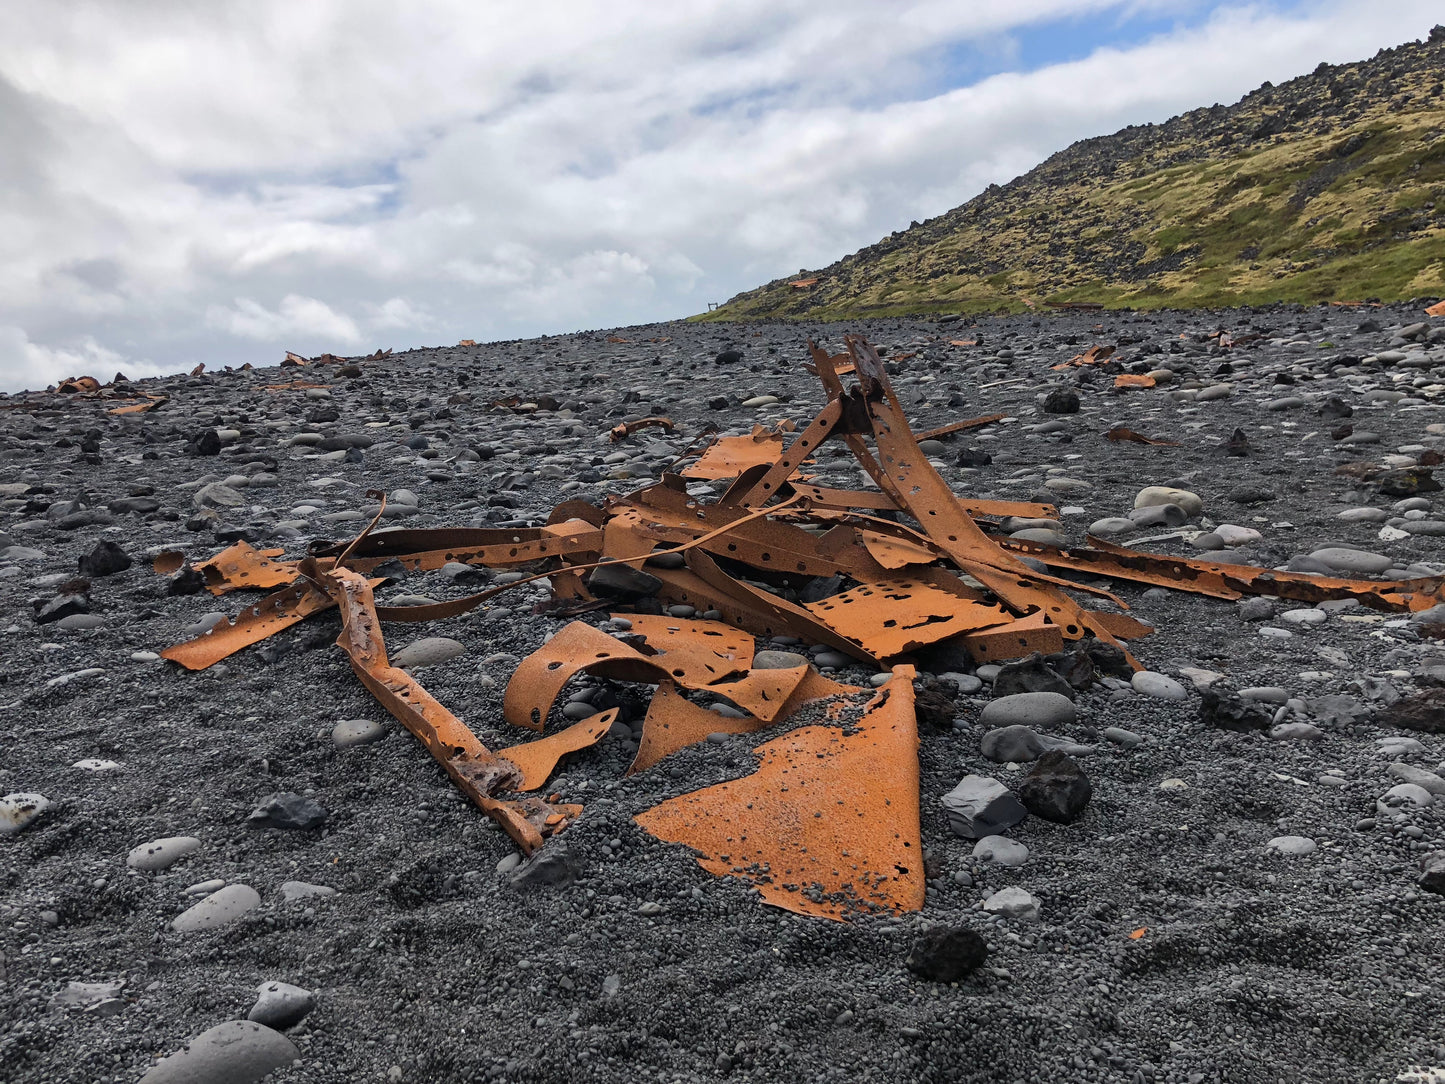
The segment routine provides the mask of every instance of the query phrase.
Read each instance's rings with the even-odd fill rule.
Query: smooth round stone
[[[1002,668],[1000,664],[983,664],[976,667],[975,674],[982,682],[991,684],[996,678]]]
[[[1202,513],[1202,499],[1195,493],[1185,490],[1160,486],[1143,488],[1136,496],[1134,504],[1135,509],[1174,504],[1180,506],[1191,518]]]
[[[158,661],[162,656],[154,652],[141,650],[133,652],[129,656],[132,661],[144,663],[149,663]]]
[[[979,840],[973,850],[973,856],[982,861],[1010,867],[1018,867],[1025,863],[1029,855],[1028,848],[1022,843],[997,835],[991,835]]]
[[[1141,744],[1143,740],[1142,736],[1126,729],[1117,727],[1108,727],[1103,732],[1104,737],[1109,741],[1126,748],[1134,748]]]
[[[131,868],[146,871],[158,871],[167,869],[182,858],[198,850],[201,846],[201,842],[198,838],[190,836],[175,836],[162,838],[136,846],[127,854],[126,865]]]
[[[1271,626],[1261,626],[1256,630],[1260,636],[1273,639],[1291,639],[1295,634],[1289,630]]]
[[[66,631],[85,631],[103,627],[105,623],[105,618],[97,614],[72,614],[56,622],[54,627]]]
[[[1390,788],[1376,804],[1379,812],[1388,812],[1395,808],[1411,806],[1421,808],[1431,805],[1434,796],[1423,787],[1413,783],[1400,783]]]
[[[1265,687],[1250,687],[1240,690],[1238,695],[1243,699],[1282,705],[1289,699],[1289,693],[1286,689],[1276,686],[1269,686]]]
[[[780,400],[775,396],[766,394],[751,397],[743,401],[741,405],[748,408],[753,408],[775,404]]]
[[[1263,405],[1266,410],[1275,411],[1282,411],[1302,407],[1307,404],[1304,399],[1296,396],[1288,396],[1267,401]]]
[[[230,884],[192,906],[172,921],[171,928],[177,932],[185,933],[207,930],[228,924],[257,907],[260,902],[260,896],[252,887],[242,884]]]
[[[1345,510],[1337,514],[1336,519],[1346,522],[1380,523],[1389,518],[1389,513],[1382,509],[1367,507],[1358,507]]]
[[[1318,740],[1324,737],[1324,732],[1318,727],[1313,724],[1302,721],[1293,721],[1276,724],[1269,732],[1270,738],[1280,741],[1295,740]]]
[[[1032,528],[1013,532],[1010,537],[1016,539],[1037,542],[1055,546],[1062,546],[1066,544],[1066,540],[1060,535],[1054,531],[1045,529]]]
[[[1190,539],[1190,543],[1194,548],[1205,551],[1218,551],[1225,548],[1225,542],[1217,533],[1207,532]]]
[[[1313,853],[1317,848],[1316,842],[1308,837],[1293,835],[1274,837],[1266,843],[1268,849],[1280,854],[1290,856],[1301,856]]]
[[[1280,619],[1298,625],[1318,625],[1327,622],[1329,614],[1325,611],[1315,608],[1300,608],[1286,611],[1279,615]]]
[[[1394,558],[1361,550],[1356,550],[1337,547],[1327,547],[1311,552],[1309,557],[1336,571],[1359,573],[1381,573],[1394,566]]]
[[[753,662],[753,669],[789,669],[808,664],[809,660],[803,655],[793,652],[777,650],[765,650],[756,653]]]
[[[292,1041],[271,1028],[250,1021],[232,1020],[217,1025],[201,1033],[180,1051],[160,1061],[141,1078],[139,1084],[256,1084],[276,1069],[289,1065],[301,1056],[300,1051]]]
[[[15,792],[0,798],[0,835],[14,835],[25,829],[45,812],[51,805],[50,800],[41,794],[33,792]]]
[[[1017,725],[1030,726],[1046,729],[1071,724],[1077,720],[1077,711],[1074,701],[1060,693],[1047,691],[1017,693],[992,700],[984,707],[980,717],[981,724],[989,728],[1002,728]]]
[[[1257,530],[1232,524],[1225,523],[1218,525],[1213,531],[1227,546],[1235,546],[1262,541],[1263,535]]]
[[[386,736],[387,730],[384,725],[373,720],[363,719],[349,719],[336,722],[331,735],[334,746],[338,748],[345,748],[370,744],[380,740]]]
[[[1165,791],[1179,791],[1188,789],[1188,785],[1186,781],[1176,777],[1171,777],[1161,781],[1159,785],[1159,789]]]
[[[1146,670],[1136,672],[1131,679],[1131,686],[1141,694],[1160,699],[1173,700],[1184,700],[1187,695],[1185,687],[1166,675]]]
[[[824,651],[817,654],[813,660],[818,667],[838,668],[850,665],[852,661],[850,657],[840,652]]]
[[[1112,537],[1129,533],[1137,529],[1134,521],[1121,517],[1107,517],[1095,521],[1088,527],[1088,533],[1100,537]]]
[[[696,613],[695,607],[683,604],[669,606],[668,611],[669,616],[680,619],[686,619],[694,617]]]
[[[573,721],[578,721],[588,718],[597,713],[597,709],[588,702],[584,701],[573,701],[564,705],[561,712],[564,717]]]
[[[938,675],[940,679],[952,680],[956,685],[960,694],[969,694],[979,691],[984,683],[975,675],[949,671]]]
[[[72,768],[94,772],[102,772],[116,770],[122,767],[121,763],[113,760],[97,758],[84,758],[71,765]]]
[[[1390,774],[1403,781],[1420,787],[1435,796],[1445,795],[1445,779],[1436,773],[1423,768],[1401,762],[1394,762],[1389,767]]]
[[[300,881],[285,881],[280,887],[284,903],[293,902],[299,900],[324,898],[336,895],[336,890],[328,886],[318,885]]]
[[[1419,520],[1408,523],[1404,529],[1411,535],[1420,536],[1436,537],[1445,536],[1445,521],[1433,520]],[[91,616],[89,615],[73,615],[77,616]]]
[[[210,879],[190,885],[183,890],[183,894],[189,896],[209,896],[224,887],[227,882],[223,879]]]
[[[414,642],[401,649],[391,660],[393,665],[400,668],[418,668],[440,664],[465,654],[466,647],[457,640],[445,637],[429,637]]]
[[[1234,385],[1229,383],[1220,383],[1200,389],[1195,400],[1199,402],[1220,400],[1230,397],[1234,389]]]

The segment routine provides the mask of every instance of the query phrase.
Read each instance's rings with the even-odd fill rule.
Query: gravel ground
[[[963,496],[1054,501],[1071,542],[1099,519],[1126,516],[1143,486],[1176,485],[1203,501],[1185,534],[1249,528],[1223,558],[1274,567],[1341,545],[1388,558],[1381,579],[1440,571],[1439,498],[1417,466],[1445,447],[1445,324],[1411,307],[1066,315],[946,323],[887,320],[846,326],[669,324],[401,354],[339,367],[269,368],[136,382],[134,390],[171,397],[158,412],[115,417],[104,402],[54,396],[0,396],[0,793],[40,793],[52,804],[0,844],[0,1083],[130,1081],[213,1025],[247,1017],[261,984],[277,980],[312,991],[315,1008],[285,1032],[300,1054],[270,1082],[814,1080],[1236,1082],[1445,1080],[1440,968],[1445,898],[1421,886],[1422,867],[1441,846],[1442,804],[1377,804],[1398,783],[1443,780],[1440,708],[1423,731],[1391,726],[1400,705],[1445,682],[1445,651],[1403,616],[1345,607],[1286,617],[1306,603],[1230,602],[1120,583],[1116,589],[1157,632],[1133,646],[1142,663],[1185,687],[1179,701],[1140,694],[1121,681],[1080,691],[1075,722],[1043,729],[1082,745],[1094,799],[1073,825],[1030,818],[1006,833],[1029,851],[1018,867],[986,861],[951,830],[939,799],[969,773],[1017,786],[1022,769],[980,755],[989,685],[960,697],[952,726],[921,728],[923,831],[930,882],[922,913],[833,924],[766,908],[746,883],[715,878],[631,821],[659,800],[750,771],[755,736],[695,747],[627,780],[635,726],[566,761],[550,788],[587,809],[561,839],[580,872],[563,886],[516,884],[514,848],[355,680],[324,614],[195,675],[154,657],[209,613],[237,611],[240,596],[171,595],[149,558],[167,547],[206,557],[239,533],[299,556],[313,540],[349,537],[376,487],[390,491],[406,527],[536,523],[556,502],[635,489],[710,424],[730,433],[816,412],[824,395],[803,367],[809,335],[835,347],[852,330],[887,348],[901,400],[918,430],[997,411],[1009,419],[933,449]],[[530,586],[460,619],[389,629],[392,650],[427,635],[458,639],[467,653],[419,672],[425,686],[494,746],[516,743],[499,714],[511,668],[564,622],[531,612],[543,592]],[[981,934],[989,959],[959,983],[928,982],[903,964],[920,932],[944,924]],[[1284,690],[1275,731],[1232,732],[1206,723],[1199,670],[1228,687]],[[254,888],[260,904],[217,928],[183,933],[169,927],[211,880]],[[91,578],[88,613],[37,623],[103,539],[135,559],[130,569]],[[1124,372],[1172,370],[1156,388],[1119,392],[1103,369],[1051,369],[1094,343],[1118,344]],[[254,827],[247,815],[275,792],[310,796],[327,815],[311,830]],[[180,835],[200,845],[163,872],[128,868],[132,847]],[[477,589],[435,573],[409,575],[380,594],[447,598]],[[1037,922],[992,916],[982,902],[1012,885],[1039,901]],[[384,723],[381,741],[339,749],[331,728],[349,718]],[[654,412],[679,424],[608,444],[613,424]],[[858,484],[856,465],[825,447],[816,472],[832,484]],[[238,503],[198,516],[199,489],[223,481]],[[1043,398],[1061,387],[1078,393],[1077,413],[1046,413]],[[610,684],[634,725],[647,690]],[[1178,445],[1108,442],[1114,424]],[[1200,555],[1183,536],[1143,543],[1159,553]],[[266,388],[302,377],[331,384],[325,393]],[[326,886],[335,894],[286,899],[285,882]],[[1283,855],[1269,841],[1298,835],[1315,847]],[[151,1080],[221,1080],[218,1068]],[[1116,537],[1177,535],[1155,526]],[[1247,454],[1224,447],[1240,429]]]

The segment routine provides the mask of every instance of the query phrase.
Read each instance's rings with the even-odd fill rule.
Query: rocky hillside
[[[1362,62],[1319,68],[1279,87],[1266,83],[1234,105],[1198,109],[1157,125],[1138,126],[1073,144],[1007,185],[992,187],[958,208],[886,238],[823,269],[775,281],[735,297],[701,319],[822,318],[1021,309],[1050,302],[1085,301],[1116,308],[1207,307],[1287,301],[1402,299],[1445,292],[1445,30],[1437,25],[1425,42],[1408,43]]]

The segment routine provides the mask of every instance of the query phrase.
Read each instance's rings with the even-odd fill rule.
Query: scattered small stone
[[[346,748],[374,743],[384,738],[387,734],[387,728],[382,724],[373,720],[363,719],[350,719],[337,722],[332,729],[332,741],[336,748]]]
[[[414,669],[438,665],[465,654],[466,650],[465,646],[455,639],[444,637],[430,637],[415,641],[401,649],[391,658],[392,665],[406,669]]]
[[[992,835],[979,839],[972,852],[973,856],[981,861],[1009,867],[1020,867],[1027,861],[1029,849],[1023,844],[999,835]]]
[[[315,1008],[316,1000],[312,991],[280,981],[268,981],[258,987],[258,998],[246,1019],[276,1030],[285,1030],[297,1024]]]

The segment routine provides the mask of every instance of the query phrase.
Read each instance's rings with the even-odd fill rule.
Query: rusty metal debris
[[[1445,300],[1428,307],[1425,311],[1428,316],[1435,317],[1445,316]]]
[[[672,432],[675,428],[674,424],[669,418],[658,416],[653,416],[622,423],[613,428],[610,433],[610,442],[617,443],[643,428],[654,427],[660,427],[667,432]]]
[[[257,589],[271,592],[230,620],[161,653],[189,670],[201,670],[320,611],[340,610],[342,647],[363,685],[425,745],[460,789],[530,854],[578,817],[582,807],[536,796],[562,760],[602,741],[619,717],[615,708],[547,733],[550,713],[569,682],[578,674],[654,686],[630,776],[715,733],[743,734],[790,726],[807,704],[810,722],[758,745],[759,768],[749,776],[670,799],[636,818],[657,837],[695,847],[705,869],[754,882],[766,901],[808,915],[840,919],[859,910],[915,910],[923,900],[912,664],[918,652],[948,640],[982,663],[1058,651],[1085,636],[1122,647],[1153,631],[1098,585],[1060,577],[1069,574],[1162,586],[1226,599],[1261,593],[1308,601],[1353,598],[1379,610],[1420,611],[1440,602],[1445,578],[1392,582],[1346,580],[1150,554],[1092,539],[1079,548],[1002,537],[1002,519],[1053,517],[1050,504],[961,499],[928,462],[889,382],[883,360],[865,339],[849,335],[842,355],[811,346],[811,362],[828,402],[800,432],[791,423],[713,440],[678,471],[625,496],[558,505],[544,527],[375,530],[386,501],[368,526],[347,544],[319,544],[301,561],[240,542],[190,568],[214,595]],[[545,577],[552,587],[552,613],[612,610],[620,635],[574,620],[518,665],[503,694],[503,723],[540,736],[494,752],[387,655],[381,624],[435,620],[464,614],[500,594]],[[373,594],[388,566],[432,571],[454,563],[521,570],[521,579],[460,598],[412,606],[378,606]],[[892,671],[892,678],[859,715],[867,691],[840,685],[805,664],[779,669],[755,667],[754,636],[792,636]],[[846,490],[813,485],[797,471],[828,441],[842,441],[878,489]],[[702,499],[686,488],[698,479],[728,483],[721,497]],[[157,574],[180,574],[185,557],[172,551],[155,558]],[[933,430],[935,434],[996,422],[997,414]],[[1108,438],[1165,443],[1119,427]],[[701,616],[682,618],[658,612],[664,607],[690,606]],[[1075,361],[1096,365],[1111,348],[1095,347]],[[1074,596],[1103,597],[1113,608],[1087,609]],[[1142,386],[1149,378],[1123,375],[1120,386]]]
[[[1136,388],[1150,388],[1156,385],[1155,377],[1145,374],[1120,374],[1115,377],[1114,386],[1119,389]]]
[[[810,724],[755,748],[761,763],[753,774],[665,801],[635,818],[642,827],[663,840],[685,844],[698,852],[700,866],[719,876],[732,875],[754,883],[766,902],[803,914],[838,919],[864,912],[920,910],[924,900],[924,874],[919,822],[919,775],[911,666],[898,666],[853,729]]]

